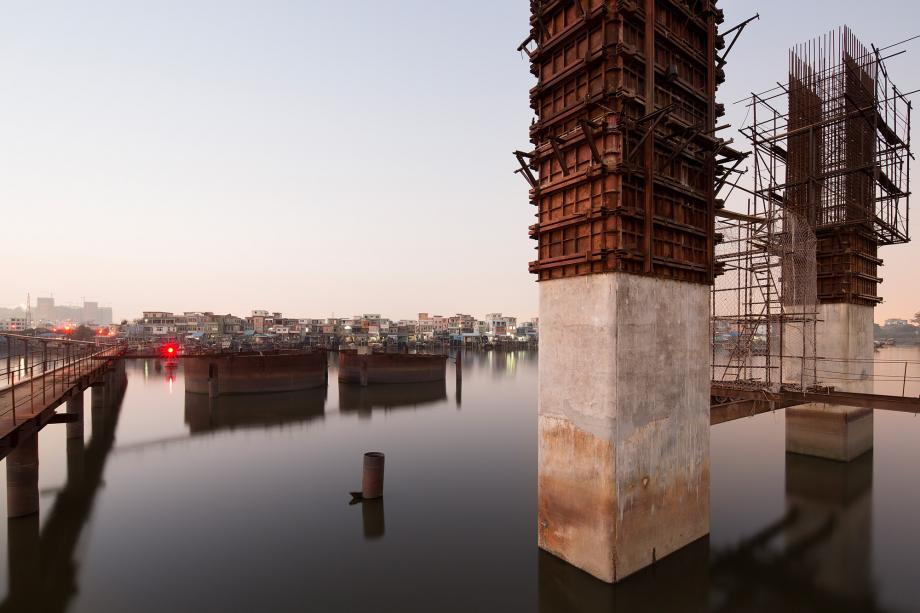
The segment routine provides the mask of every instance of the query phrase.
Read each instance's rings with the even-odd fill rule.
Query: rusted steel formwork
[[[531,36],[521,48],[530,55],[532,72],[540,81],[531,91],[531,103],[538,117],[531,127],[532,152],[518,154],[523,173],[531,183],[531,200],[537,207],[538,222],[530,228],[531,237],[538,241],[538,258],[529,267],[541,280],[617,271],[709,284],[713,277],[715,152],[721,143],[715,136],[715,120],[722,112],[715,102],[715,90],[722,78],[715,53],[723,44],[715,29],[723,16],[713,0],[532,0]]]

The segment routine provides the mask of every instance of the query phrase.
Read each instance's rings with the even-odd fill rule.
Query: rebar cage
[[[874,305],[881,300],[878,295],[878,246],[909,242],[910,121],[912,105],[890,80],[881,49],[863,46],[846,26],[789,50],[789,84],[747,99],[750,123],[741,129],[751,144],[752,189],[740,188],[750,194],[746,213],[722,212],[716,224],[716,268],[724,273],[715,281],[712,294],[713,380],[743,387],[777,389],[784,385],[806,389],[818,385],[816,330],[819,303],[840,302]]]

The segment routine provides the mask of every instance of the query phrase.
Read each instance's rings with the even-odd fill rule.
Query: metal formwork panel
[[[881,281],[878,275],[882,260],[878,258],[878,242],[876,237],[866,228],[819,229],[817,233],[817,296],[822,303],[843,302],[873,306],[881,302],[878,292],[878,286]]]
[[[532,1],[530,46],[521,46],[531,58],[531,71],[539,81],[531,91],[531,104],[537,116],[530,130],[534,151],[528,156],[532,179],[531,200],[537,208],[537,223],[531,227],[531,237],[538,241],[537,258],[529,267],[539,280],[618,271],[709,284],[713,276],[714,214],[716,87],[722,76],[715,62],[716,28],[722,17],[713,0],[689,3],[678,0],[600,0]]]

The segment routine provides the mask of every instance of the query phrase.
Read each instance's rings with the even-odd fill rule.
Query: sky
[[[306,318],[377,312],[396,318],[412,318],[420,311],[441,314],[503,312],[527,319],[538,314],[536,285],[526,266],[536,256],[526,232],[534,213],[511,151],[529,148],[529,89],[534,83],[526,60],[515,49],[528,33],[529,0],[473,0],[458,2],[352,0],[348,4],[323,0],[84,0],[0,0],[0,200],[5,214],[0,249],[8,268],[0,285],[0,306],[23,304],[27,295],[53,295],[62,304],[93,300],[113,307],[116,319],[137,317],[141,310],[204,310],[242,314],[264,308]],[[787,48],[847,22],[863,40],[884,46],[920,33],[920,7],[911,1],[878,0],[871,5],[855,0],[771,1],[722,1],[728,27],[759,11],[762,19],[748,28],[731,53],[719,99],[728,104],[728,120],[740,126],[747,109],[731,102],[785,80]],[[914,244],[883,249],[885,303],[877,309],[876,320],[920,311],[916,266],[920,247]],[[920,87],[920,40],[904,46],[909,54],[888,60],[889,71],[905,92]]]

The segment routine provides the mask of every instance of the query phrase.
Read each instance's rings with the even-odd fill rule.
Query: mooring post
[[[364,454],[362,484],[362,496],[366,501],[383,497],[383,495],[385,455],[381,452],[368,452]]]

